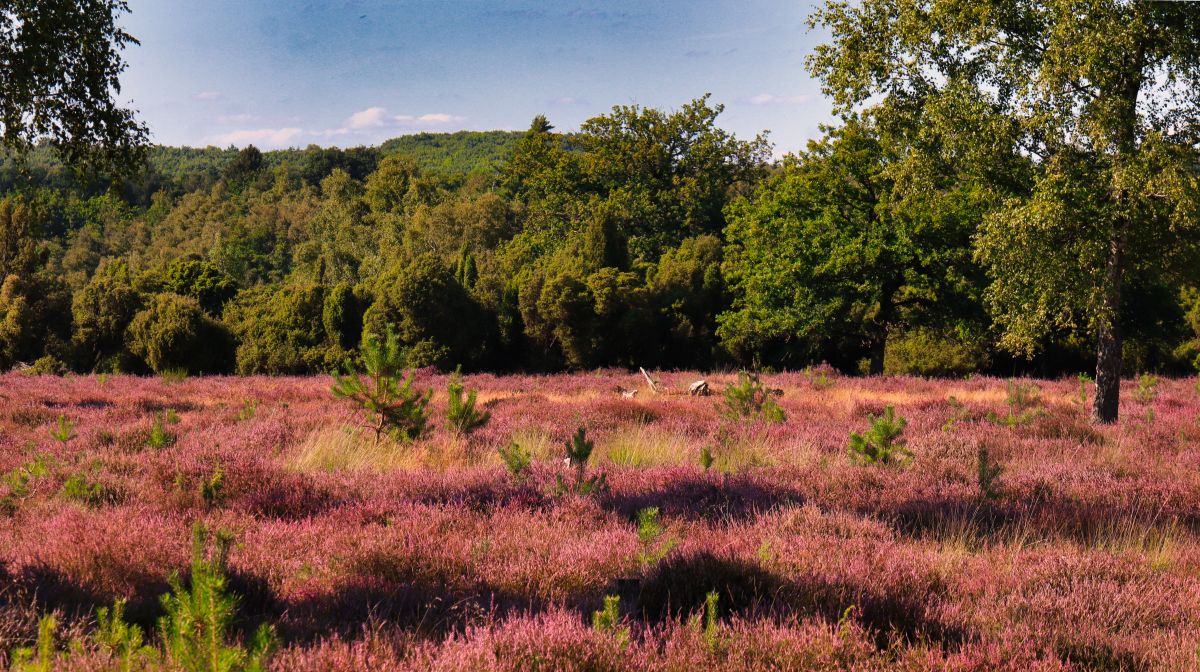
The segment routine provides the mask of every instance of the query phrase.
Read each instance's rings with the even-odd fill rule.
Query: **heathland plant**
[[[1138,383],[1134,393],[1135,399],[1143,405],[1147,405],[1154,401],[1158,396],[1159,376],[1150,374],[1143,374],[1138,379]]]
[[[476,410],[477,390],[467,390],[464,399],[464,389],[460,367],[450,376],[448,384],[448,398],[447,417],[449,429],[459,436],[465,436],[486,425],[492,416],[490,412]]]
[[[999,485],[998,480],[1003,471],[1003,467],[991,459],[989,449],[985,446],[980,446],[977,453],[977,482],[981,499],[988,501],[993,500],[999,497]]]
[[[1002,417],[993,412],[988,414],[988,419],[995,423],[1011,427],[1028,423],[1043,413],[1043,409],[1040,403],[1040,390],[1034,383],[1025,383],[1009,380],[1006,384],[1006,404],[1008,408],[1006,415]]]
[[[586,474],[587,463],[594,448],[594,442],[586,438],[586,431],[584,427],[579,427],[571,439],[566,442],[566,463],[574,471],[574,483],[567,484],[560,473],[557,477],[557,492],[562,493],[570,492],[581,495],[587,495],[604,490],[607,486],[606,474],[595,474],[589,477]]]
[[[605,595],[603,608],[594,612],[592,619],[592,627],[597,632],[609,634],[615,638],[623,648],[628,645],[630,637],[630,629],[626,626],[621,626],[619,611],[620,597],[613,595]]]
[[[90,480],[84,473],[76,473],[67,478],[62,487],[61,494],[65,499],[78,502],[91,507],[99,506],[105,502],[105,493],[102,484]]]
[[[640,547],[638,554],[638,562],[645,566],[653,565],[668,555],[678,542],[673,538],[665,536],[665,528],[660,521],[658,507],[648,507],[638,511],[637,515],[638,535]]]
[[[34,648],[23,647],[13,650],[11,670],[15,672],[51,672],[55,669],[54,664],[56,655],[55,646],[55,632],[57,628],[57,620],[52,616],[44,616],[39,621],[39,629],[37,642]]]
[[[499,446],[498,452],[505,465],[507,472],[515,484],[522,484],[528,477],[532,459],[532,455],[513,440],[506,446]]]
[[[760,419],[770,422],[784,422],[785,414],[782,408],[774,399],[774,392],[766,387],[755,373],[743,371],[739,373],[738,383],[726,386],[723,401],[717,406],[722,416],[731,419]]]
[[[400,382],[405,356],[395,331],[389,325],[383,339],[369,333],[364,339],[361,353],[366,375],[360,374],[352,364],[347,362],[345,375],[335,373],[332,394],[337,398],[351,401],[373,418],[366,426],[374,432],[376,444],[385,432],[402,441],[415,440],[425,433],[427,426],[427,407],[432,396],[432,388],[423,392],[412,388],[413,378],[411,372]]]
[[[131,672],[135,669],[141,669],[140,662],[151,659],[157,655],[157,650],[145,644],[143,630],[137,625],[124,622],[125,599],[117,599],[111,609],[104,607],[98,608],[96,616],[97,625],[92,637],[96,644],[107,650],[114,657],[120,672]]]
[[[56,427],[52,429],[50,433],[51,437],[65,445],[76,436],[75,429],[75,423],[62,414],[59,414]]]
[[[912,455],[903,445],[904,441],[902,435],[907,423],[903,417],[896,416],[893,406],[888,405],[881,416],[870,416],[871,426],[865,434],[851,432],[849,448],[852,454],[864,463],[873,464],[892,464]]]
[[[147,441],[149,448],[158,449],[166,447],[174,443],[175,438],[166,428],[166,419],[164,414],[156,414]]]
[[[162,596],[161,602],[165,615],[159,619],[159,628],[167,656],[171,663],[191,672],[260,672],[276,643],[273,628],[265,624],[258,628],[248,649],[229,641],[229,635],[236,613],[238,599],[227,587],[227,569],[228,553],[232,538],[229,534],[217,532],[209,549],[209,532],[201,522],[194,525],[190,586],[186,587],[177,576],[170,579],[171,593]]]

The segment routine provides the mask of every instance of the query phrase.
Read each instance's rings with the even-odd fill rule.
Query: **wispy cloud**
[[[261,128],[237,130],[215,136],[214,140],[221,145],[231,144],[241,146],[252,144],[265,148],[279,148],[298,145],[305,141],[316,141],[340,138],[361,142],[377,141],[390,132],[399,134],[407,131],[451,129],[466,121],[466,117],[440,112],[416,115],[408,114],[393,114],[381,106],[373,106],[352,114],[339,126],[320,129],[305,129],[295,126],[276,128]],[[227,115],[217,118],[222,123],[243,123],[257,119],[251,115]]]
[[[808,103],[813,100],[813,96],[807,95],[778,95],[767,93],[762,93],[753,96],[747,100],[750,104],[759,106],[780,105],[799,105]]]
[[[195,99],[208,101],[217,100],[221,98],[223,94],[219,91],[201,91],[193,95]]]
[[[249,114],[229,114],[227,115],[220,115],[217,119],[218,123],[229,125],[236,125],[249,123],[257,120],[259,118],[255,115]]]
[[[219,145],[228,145],[243,146],[252,144],[270,148],[279,148],[289,146],[297,139],[304,135],[303,129],[292,127],[286,128],[267,128],[238,130],[216,136]]]

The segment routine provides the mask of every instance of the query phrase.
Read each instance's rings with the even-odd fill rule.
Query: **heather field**
[[[0,659],[36,642],[40,617],[57,616],[52,669],[162,668],[161,655],[145,651],[126,660],[96,632],[96,610],[125,598],[125,616],[157,647],[160,600],[173,576],[188,581],[193,522],[229,532],[228,587],[239,596],[232,640],[248,641],[259,624],[271,623],[279,641],[268,663],[272,670],[702,670],[1196,670],[1200,637],[1200,396],[1193,380],[1127,381],[1119,426],[1090,426],[1078,382],[837,377],[829,371],[763,376],[787,416],[782,423],[722,417],[717,408],[731,375],[709,376],[715,395],[691,398],[684,391],[697,374],[660,373],[667,393],[653,394],[637,374],[614,372],[553,376],[467,376],[492,420],[469,437],[445,429],[446,377],[424,372],[416,385],[434,388],[429,434],[410,444],[375,440],[352,405],[332,398],[329,378],[189,378],[0,375]],[[889,405],[908,422],[897,443],[911,454],[891,464],[865,464],[848,450],[851,432],[864,432]],[[563,445],[581,425],[596,445],[585,472],[605,482],[590,494],[557,493],[558,478],[571,479]],[[514,442],[533,458],[528,473],[512,476],[498,451]],[[593,621],[608,596],[618,596],[617,612]],[[622,398],[616,388],[641,388],[634,399]]]

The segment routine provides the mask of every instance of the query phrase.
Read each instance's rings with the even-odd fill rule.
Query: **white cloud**
[[[444,113],[429,113],[417,116],[409,115],[398,115],[392,118],[398,125],[405,126],[437,126],[465,122],[465,117],[457,116]]]
[[[289,127],[274,129],[269,128],[257,129],[246,129],[234,131],[217,136],[218,145],[227,145],[244,146],[251,144],[262,147],[273,148],[279,148],[290,146],[294,140],[305,132],[299,128]]]
[[[357,112],[350,116],[346,123],[346,127],[354,130],[370,128],[375,128],[383,126],[387,123],[387,112],[385,108],[381,107],[370,107],[370,108]]]
[[[202,91],[195,94],[194,97],[199,100],[216,100],[222,98],[222,93],[218,91]]]
[[[811,102],[814,97],[807,95],[781,96],[768,93],[761,93],[748,99],[748,102],[753,105],[763,106],[770,105],[798,105]]]

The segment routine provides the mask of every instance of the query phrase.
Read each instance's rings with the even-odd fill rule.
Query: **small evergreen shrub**
[[[403,368],[404,355],[394,329],[388,325],[385,337],[381,339],[372,334],[365,336],[361,352],[366,375],[360,374],[351,363],[346,364],[347,373],[343,375],[335,373],[331,391],[335,398],[345,399],[354,403],[373,419],[365,425],[375,433],[376,444],[385,432],[402,441],[415,440],[425,433],[427,426],[427,407],[432,395],[432,388],[423,392],[413,389],[411,372],[401,381],[400,375]]]
[[[102,484],[91,481],[84,473],[76,473],[67,478],[60,491],[62,496],[66,499],[80,503],[90,507],[97,507],[103,505],[108,499]]]
[[[1144,405],[1148,405],[1156,399],[1158,395],[1159,376],[1150,374],[1144,374],[1139,377],[1137,387],[1134,392],[1134,396],[1137,401]]]
[[[584,427],[579,427],[573,437],[566,444],[566,462],[568,466],[574,473],[574,481],[568,484],[559,473],[557,477],[557,490],[560,494],[569,493],[581,495],[587,495],[603,491],[607,486],[606,474],[596,474],[589,477],[586,473],[587,463],[594,448],[594,442],[586,439],[586,431]]]
[[[513,441],[507,446],[499,446],[498,451],[500,456],[512,481],[517,484],[521,484],[528,478],[532,460],[531,454],[520,446],[517,442]]]
[[[999,485],[998,480],[1003,471],[1002,467],[991,459],[989,449],[985,446],[980,446],[977,455],[977,482],[981,499],[989,501],[999,498]]]
[[[224,498],[224,479],[223,470],[220,464],[216,464],[212,472],[207,478],[202,479],[199,487],[200,497],[207,507],[212,508],[221,504]]]
[[[896,416],[892,406],[888,405],[881,416],[870,416],[871,426],[865,434],[851,432],[849,448],[852,454],[861,461],[868,464],[892,464],[912,455],[904,446],[902,435],[907,422],[903,417]]]
[[[93,635],[94,642],[109,653],[116,660],[119,672],[131,672],[136,669],[144,669],[146,661],[153,660],[157,655],[157,650],[145,644],[143,631],[139,626],[124,622],[124,612],[125,600],[117,599],[111,609],[104,607],[99,608],[96,615],[97,625]]]
[[[57,426],[50,431],[50,436],[65,446],[71,440],[76,437],[75,428],[75,423],[62,414],[58,415]]]
[[[619,611],[620,597],[613,595],[605,595],[603,608],[593,613],[592,626],[595,631],[613,636],[620,644],[622,648],[628,645],[630,638],[630,629],[626,626],[621,626]]]
[[[770,422],[784,422],[785,414],[781,406],[775,401],[773,392],[761,382],[757,374],[744,371],[739,373],[738,383],[726,387],[723,401],[719,404],[718,409],[721,415],[732,420],[749,419],[760,419]]]
[[[659,519],[659,509],[655,507],[649,507],[637,511],[637,517],[638,535],[640,548],[638,555],[638,562],[645,566],[653,565],[667,556],[677,543],[675,539],[665,536],[665,529]]]
[[[11,668],[12,672],[53,672],[56,654],[55,645],[55,632],[57,628],[57,620],[52,616],[44,616],[39,621],[39,631],[36,647],[32,648],[26,647],[18,648],[13,651]]]
[[[712,467],[715,462],[715,456],[711,447],[706,445],[701,448],[699,459],[700,464],[705,471],[707,471]]]
[[[173,444],[175,440],[174,435],[166,429],[166,419],[165,414],[156,414],[147,440],[148,447],[155,449],[161,449],[169,446]]]
[[[468,390],[464,399],[464,387],[462,383],[461,366],[451,376],[448,383],[448,400],[447,417],[449,429],[459,436],[466,436],[487,424],[491,417],[490,412],[476,410],[477,390]]]
[[[193,528],[193,542],[190,584],[187,588],[177,576],[170,579],[171,593],[162,596],[161,604],[165,614],[159,620],[159,629],[169,663],[192,672],[261,672],[276,643],[273,628],[265,624],[258,628],[248,649],[230,640],[230,630],[236,614],[238,599],[227,587],[227,570],[228,552],[232,539],[227,533],[217,533],[209,550],[209,532],[199,521]]]
[[[235,419],[240,422],[248,421],[252,419],[256,416],[259,400],[252,398],[248,398],[243,400],[242,406]]]
[[[1044,410],[1041,405],[1040,390],[1034,383],[1025,383],[1009,380],[1006,384],[1006,404],[1008,408],[1006,416],[999,416],[993,412],[988,414],[988,418],[991,422],[1009,427],[1026,424],[1043,414]]]

